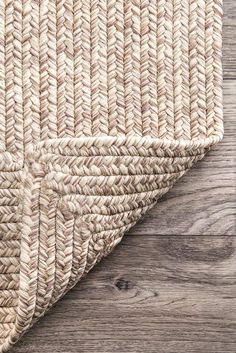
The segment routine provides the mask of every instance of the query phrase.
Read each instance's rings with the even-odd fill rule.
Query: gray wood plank
[[[236,25],[236,4],[235,0],[223,0],[224,7],[223,5],[224,11],[224,24],[227,25]]]
[[[50,353],[145,353],[200,353],[236,353],[236,312],[235,308],[236,294],[236,237],[230,237],[158,236],[135,236],[125,238],[110,256],[105,259],[83,280],[54,307],[49,314],[36,325],[12,351],[12,353]]]
[[[223,30],[223,59],[224,77],[228,79],[236,78],[236,4],[235,0],[224,0],[224,7]]]
[[[225,25],[223,29],[223,66],[224,78],[227,79],[235,79],[236,77],[236,25]],[[235,21],[236,23],[236,19],[235,17]]]

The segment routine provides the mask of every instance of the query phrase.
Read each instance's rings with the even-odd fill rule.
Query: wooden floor
[[[12,353],[175,353],[236,353],[236,154],[236,0],[225,0],[224,35],[224,77],[225,137],[223,142],[211,152],[187,174],[127,236],[111,255],[102,262],[34,327],[12,351]]]

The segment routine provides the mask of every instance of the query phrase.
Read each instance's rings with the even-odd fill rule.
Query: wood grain
[[[137,236],[125,238],[115,251],[100,264],[53,309],[12,351],[13,353],[37,352],[70,353],[128,353],[200,353],[232,353],[236,351],[236,312],[235,308],[236,294],[236,237],[229,237],[159,236]]]
[[[225,79],[236,79],[236,4],[235,0],[224,0],[224,10],[223,33],[223,57],[224,75]]]
[[[213,150],[184,177],[129,234],[110,256],[103,261],[37,324],[11,352],[16,353],[179,353],[236,353],[236,236],[236,207],[235,203],[236,187],[236,33],[236,0],[224,0],[225,15],[223,32],[224,91],[225,137],[222,143]]]

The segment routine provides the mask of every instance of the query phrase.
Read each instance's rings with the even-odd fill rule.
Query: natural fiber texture
[[[207,150],[221,139],[223,134],[222,107],[221,36],[222,0],[0,0],[0,293],[0,352],[6,351],[41,316],[105,255],[120,241],[124,233],[198,160],[203,157]]]

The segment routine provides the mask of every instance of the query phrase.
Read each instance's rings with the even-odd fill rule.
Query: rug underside
[[[107,255],[120,241],[127,230],[134,225],[181,176],[214,145],[223,138],[221,44],[222,0],[22,0],[0,0],[0,353],[7,350],[103,257]]]

